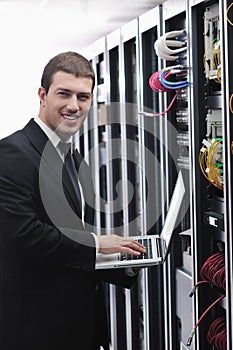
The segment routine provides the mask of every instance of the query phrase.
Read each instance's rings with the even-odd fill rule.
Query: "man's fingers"
[[[141,250],[145,250],[145,246],[138,242],[132,239],[128,239],[127,242],[128,244],[136,248]]]
[[[99,251],[100,253],[107,254],[115,253],[120,252],[136,255],[139,255],[146,252],[146,248],[143,245],[129,237],[123,237],[116,235],[108,235],[106,236],[100,236],[98,237],[100,246]]]
[[[123,246],[121,250],[121,253],[126,253],[132,255],[136,255],[138,256],[142,254],[142,252],[135,250],[127,246]]]
[[[126,245],[124,244],[123,246],[128,248],[128,250],[129,254],[140,255],[141,253],[145,253],[146,251],[146,250],[145,246],[144,246],[138,242],[134,240],[130,239],[132,240],[126,240]]]

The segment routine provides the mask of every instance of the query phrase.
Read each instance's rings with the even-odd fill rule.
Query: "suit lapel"
[[[75,150],[73,156],[75,161],[75,165],[78,173],[80,183],[82,187],[83,195],[84,193],[85,205],[85,223],[90,224],[88,225],[93,225],[94,213],[94,191],[92,178],[89,166],[87,164],[83,158],[77,150]]]
[[[41,158],[40,169],[44,161],[47,164],[57,178],[60,183],[63,183],[65,193],[71,206],[78,216],[80,217],[80,207],[77,203],[77,200],[72,182],[69,176],[65,170],[63,173],[63,163],[57,151],[47,136],[39,126],[35,123],[32,118],[23,130],[33,146],[40,155]],[[53,181],[52,179],[48,179],[48,181]]]

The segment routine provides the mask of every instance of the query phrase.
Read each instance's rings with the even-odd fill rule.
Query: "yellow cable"
[[[230,10],[233,5],[233,1],[228,7],[226,11],[226,17],[229,24],[233,26],[233,24],[229,18],[228,15],[229,10]]]
[[[208,181],[213,185],[221,190],[223,189],[223,185],[221,179],[224,177],[219,173],[219,169],[216,165],[214,159],[215,154],[219,147],[221,147],[221,142],[216,140],[211,140],[211,145],[208,147],[204,145],[202,147],[199,154],[199,162],[200,168],[203,174]]]
[[[232,106],[233,98],[233,92],[230,97],[229,104],[230,111],[233,115],[233,104]]]
[[[219,41],[215,43],[212,48],[212,52],[211,57],[213,69],[216,71],[216,75],[217,79],[214,79],[216,82],[221,84],[221,58],[220,60],[221,52],[220,47],[220,43]]]
[[[217,78],[217,82],[221,84],[221,68],[218,68],[216,72]]]
[[[204,69],[206,73],[209,78],[211,77],[210,71],[207,67],[207,61],[206,59],[207,53],[211,46],[212,46],[211,58],[211,62],[216,73],[217,79],[214,79],[216,82],[221,83],[221,76],[220,78],[221,73],[221,69],[219,68],[221,63],[220,60],[220,44],[218,44],[218,42],[219,40],[216,38],[210,42],[207,47],[204,53],[203,59]],[[214,42],[216,42],[217,40],[217,43]]]
[[[211,56],[213,68],[216,72],[217,79],[215,79],[216,82],[221,83],[221,79],[219,79],[218,72],[220,64],[220,53],[219,42],[218,44],[214,44],[212,50],[212,58]]]
[[[221,176],[222,177],[219,173],[219,171],[215,164],[214,157],[219,148],[219,145],[221,148],[221,142],[215,140],[211,145],[209,149],[208,155],[207,162],[206,164],[209,170],[209,175],[208,173],[209,179],[209,181],[218,188],[221,189],[223,189],[223,185],[220,180]]]

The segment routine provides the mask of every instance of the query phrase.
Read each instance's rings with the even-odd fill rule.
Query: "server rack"
[[[227,333],[227,344],[222,345],[224,349],[232,349],[232,225],[231,221],[232,137],[232,75],[230,42],[232,42],[232,1],[180,1],[178,6],[173,0],[166,0],[152,10],[139,17],[85,49],[83,53],[91,60],[96,71],[98,86],[94,97],[93,108],[84,129],[84,136],[76,141],[92,168],[98,195],[96,204],[98,209],[96,230],[98,234],[117,233],[121,235],[130,235],[135,233],[150,234],[160,231],[164,221],[178,170],[182,171],[185,181],[186,193],[169,258],[164,265],[142,270],[136,286],[130,291],[114,286],[106,286],[112,349],[170,350],[175,349],[186,350],[219,349],[220,345],[206,336],[216,319],[223,316]],[[148,82],[152,73],[178,64],[185,69],[173,76],[173,81],[187,80],[188,84],[179,91],[172,107],[168,108],[175,92],[157,93],[152,91]],[[184,34],[173,39],[185,42],[184,49],[175,62],[158,55],[154,49],[154,42],[169,32],[182,30]],[[216,253],[224,254],[224,266],[226,273],[226,288],[209,281],[202,284],[201,269],[208,258]],[[211,149],[218,146],[215,153],[208,152],[209,161],[213,159],[218,172],[216,183],[210,178],[210,172],[202,173],[200,156]],[[153,200],[148,203],[148,185],[151,191]],[[163,114],[158,117],[152,117],[148,114]],[[208,307],[219,299],[206,313]],[[188,296],[193,291],[193,297]]]
[[[161,230],[163,214],[163,200],[160,195],[162,173],[160,163],[162,150],[160,142],[161,134],[161,123],[159,119],[149,118],[139,115],[138,118],[139,132],[140,158],[142,166],[144,170],[146,183],[142,181],[143,186],[142,191],[143,206],[146,210],[141,223],[141,229],[144,234],[152,234]],[[149,78],[152,72],[158,68],[158,61],[153,48],[153,42],[157,39],[160,30],[161,6],[139,19],[139,41],[138,46],[140,53],[140,68],[138,74],[139,83],[138,86],[138,98],[140,109],[149,109],[150,112],[159,109],[159,98],[148,87]],[[164,323],[163,282],[162,266],[158,266],[143,271],[143,294],[145,334],[146,339],[145,348],[152,349],[156,347],[164,348],[165,344],[164,328],[163,323]],[[150,191],[150,196],[147,196],[147,190]],[[150,23],[148,19],[150,17],[151,25]],[[157,17],[157,22],[154,21]]]
[[[187,240],[186,245],[192,245],[188,240],[189,235],[183,236],[178,236],[178,233],[183,232],[187,233],[190,228],[190,223],[187,218],[189,212],[186,212],[187,204],[181,209],[186,211],[180,217],[180,223],[176,230],[176,235],[171,253],[167,262],[164,266],[164,274],[166,277],[164,280],[164,288],[167,292],[165,302],[167,308],[165,328],[167,332],[166,336],[167,340],[167,349],[173,348],[179,349],[185,337],[186,330],[192,322],[192,311],[189,300],[184,294],[186,285],[190,284],[190,272],[182,259],[183,249],[182,250],[183,238]],[[189,145],[185,140],[190,131],[190,127],[188,117],[188,87],[184,87],[177,96],[175,102],[169,110],[165,117],[167,122],[165,125],[165,140],[168,150],[164,155],[166,162],[166,171],[169,175],[166,182],[167,194],[170,195],[177,172],[181,168],[186,184],[189,174]],[[179,37],[181,41],[187,41],[187,9],[185,1],[179,2],[179,7],[175,6],[172,1],[166,1],[163,6],[163,30],[162,35],[176,31],[184,31],[183,35]],[[171,57],[167,59],[163,59],[161,64],[162,68],[180,65],[187,66],[187,49],[185,44],[184,47],[185,50],[178,54],[180,58],[172,62]],[[179,90],[169,90],[164,96],[165,106],[168,106],[174,95]],[[189,202],[189,195],[187,190],[185,200]],[[183,310],[189,310],[189,316],[188,318]],[[174,304],[176,307],[174,313]],[[186,189],[190,187],[186,185]],[[182,299],[182,303],[178,302]]]
[[[224,205],[223,176],[222,172],[223,158],[222,140],[225,138],[222,129],[223,107],[225,103],[222,91],[222,80],[218,75],[218,71],[223,65],[214,68],[211,57],[216,54],[216,48],[222,51],[222,37],[221,23],[224,19],[221,15],[221,2],[201,2],[191,7],[191,27],[192,47],[193,53],[198,47],[200,55],[192,55],[192,65],[200,74],[193,74],[192,108],[193,138],[192,136],[194,166],[196,170],[192,172],[192,182],[196,184],[193,188],[193,198],[194,246],[193,260],[194,276],[194,283],[201,279],[200,272],[203,265],[207,259],[217,253],[218,254],[225,249],[225,238],[224,227],[220,225],[212,225],[213,221],[219,216],[223,222],[224,212]],[[219,317],[225,317],[225,304],[218,303],[206,316],[205,322],[202,323],[196,333],[196,347],[201,349],[204,348],[213,348],[207,338],[208,331],[212,323]],[[213,302],[226,292],[219,286],[212,286],[205,290],[199,288],[195,301],[196,323],[202,316],[204,311]],[[218,152],[220,157],[218,164],[214,156],[209,155],[207,159],[212,159],[216,164],[213,168],[211,164],[204,172],[207,177],[207,183],[200,170],[203,166],[203,155],[206,151],[206,147],[210,151],[209,145],[201,146],[205,140],[211,141],[211,149],[216,153],[215,146],[217,142]],[[213,183],[211,172],[219,166],[217,181]],[[228,341],[228,348],[232,347]],[[217,59],[222,60],[221,55]],[[195,118],[196,114],[200,117]]]

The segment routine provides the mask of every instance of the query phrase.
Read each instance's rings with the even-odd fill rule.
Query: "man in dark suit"
[[[72,52],[67,52],[58,55],[51,59],[44,69],[39,90],[40,106],[39,115],[33,119],[22,129],[0,141],[0,330],[0,350],[98,350],[101,345],[108,349],[108,338],[101,282],[106,281],[130,288],[136,278],[128,276],[122,271],[95,271],[95,261],[97,252],[105,254],[123,252],[138,255],[145,251],[145,248],[132,240],[115,235],[96,236],[92,230],[94,197],[90,173],[87,165],[75,149],[73,156],[69,150],[64,151],[64,147],[81,126],[90,109],[95,81],[95,76],[89,61],[79,54]]]

